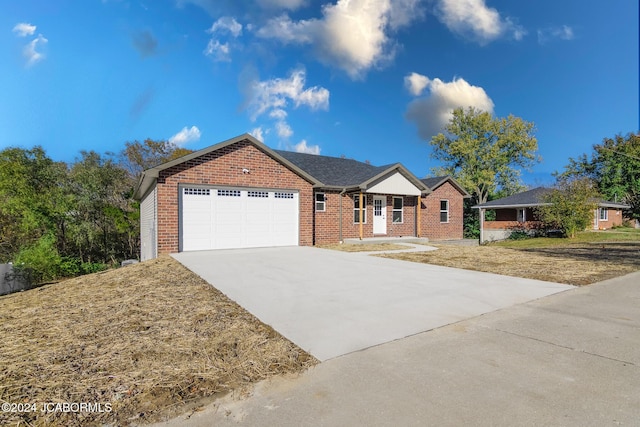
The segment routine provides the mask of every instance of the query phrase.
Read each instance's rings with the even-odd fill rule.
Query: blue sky
[[[630,0],[603,2],[532,0],[251,0],[101,0],[66,1],[0,0],[0,147],[42,145],[54,160],[72,161],[81,150],[120,151],[127,140],[168,139],[194,151],[249,131],[271,147],[353,158],[378,165],[400,162],[421,178],[438,164],[430,158],[429,138],[448,120],[452,108],[472,105],[501,117],[511,114],[535,123],[542,162],[523,178],[531,185],[551,182],[550,173],[563,167],[569,158],[585,153],[605,137],[639,131],[638,42],[638,1]]]

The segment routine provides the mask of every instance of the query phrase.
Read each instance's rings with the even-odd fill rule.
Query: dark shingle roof
[[[542,187],[538,187],[533,189],[510,196],[488,202],[484,204],[473,206],[476,208],[504,208],[515,207],[538,206],[543,204],[542,199],[544,195],[552,190],[551,188]],[[607,207],[623,209],[628,209],[629,205],[621,203],[598,199],[594,201],[601,207]]]
[[[372,178],[388,169],[394,165],[378,166],[373,166],[369,164],[350,159],[332,157],[278,150],[273,150],[278,154],[324,184],[330,186],[356,186]]]
[[[533,189],[495,200],[493,200],[476,206],[486,208],[495,207],[518,206],[533,206],[541,204],[542,196],[550,191],[550,188],[538,187]]]
[[[420,179],[420,181],[428,187],[432,191],[439,187],[442,184],[448,181],[455,187],[460,191],[464,198],[469,198],[472,196],[454,179],[448,175],[432,177]]]
[[[444,176],[440,176],[438,177],[433,177],[421,179],[419,180],[422,182],[429,188],[431,189],[448,177]]]

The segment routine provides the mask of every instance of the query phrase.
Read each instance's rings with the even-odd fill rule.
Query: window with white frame
[[[393,197],[393,213],[392,211],[393,219],[393,223],[403,223],[403,198],[401,197]]]
[[[326,204],[325,193],[316,193],[315,196],[315,208],[316,212],[324,212],[326,208]]]
[[[353,196],[354,202],[354,223],[360,223],[359,217],[360,211],[360,196],[361,195],[357,194]],[[363,224],[366,223],[366,196],[363,196],[363,205],[362,214]]]
[[[517,209],[517,221],[522,223],[526,221],[526,213],[524,208],[520,209]]]
[[[449,221],[449,201],[447,200],[441,200],[440,203],[440,222],[443,223],[448,223]]]
[[[600,208],[599,211],[600,215],[599,216],[599,220],[604,221],[608,221],[608,209],[606,208]]]

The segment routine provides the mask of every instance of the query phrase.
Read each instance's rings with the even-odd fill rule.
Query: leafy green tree
[[[444,132],[431,138],[430,145],[434,148],[431,157],[443,163],[440,171],[453,176],[469,191],[474,195],[477,203],[485,203],[491,194],[501,189],[505,195],[513,194],[523,189],[520,179],[520,168],[528,168],[540,160],[536,153],[538,148],[537,141],[534,135],[534,124],[512,115],[505,118],[494,118],[490,113],[470,108],[466,110],[459,108],[453,111],[453,115]]]
[[[58,233],[63,225],[65,214],[68,208],[60,183],[66,172],[66,164],[55,162],[49,158],[41,147],[34,147],[33,149],[9,148],[0,151],[0,262],[11,261],[23,246],[33,244],[49,232]]]
[[[575,159],[571,158],[563,173],[555,174],[561,178],[583,177],[590,178],[596,182],[600,193],[607,199],[612,201],[625,202],[631,206],[631,218],[640,219],[640,134],[631,133],[625,136],[618,135],[613,138],[605,138],[602,143],[594,145],[591,157],[584,154]]]
[[[121,164],[129,173],[131,177],[136,178],[145,170],[150,168],[193,152],[192,150],[181,148],[170,142],[165,140],[156,141],[151,139],[147,139],[142,142],[136,140],[132,142],[126,142],[124,150],[120,153]]]
[[[557,183],[555,188],[543,196],[542,201],[546,205],[539,206],[537,210],[539,217],[546,227],[556,229],[562,230],[565,235],[570,238],[574,238],[578,231],[583,231],[592,223],[594,215],[594,211],[597,207],[596,201],[600,196],[594,183],[590,178],[584,178],[564,179],[560,179]]]
[[[137,252],[137,245],[131,245],[132,241],[137,240],[138,232],[137,215],[133,213],[137,206],[130,197],[133,183],[127,172],[111,156],[104,156],[92,151],[82,151],[81,156],[70,168],[66,184],[67,192],[71,195],[73,208],[69,213],[70,219],[67,234],[73,253],[84,262],[94,262],[113,263],[119,258],[136,256]]]

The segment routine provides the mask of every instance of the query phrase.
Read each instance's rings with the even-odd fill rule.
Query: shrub
[[[62,260],[55,246],[55,237],[51,233],[43,236],[35,243],[20,250],[15,259],[14,268],[21,277],[26,280],[28,284],[32,285],[56,279],[60,277]]]
[[[522,240],[532,238],[530,234],[523,230],[516,230],[512,232],[508,238],[510,240]]]

